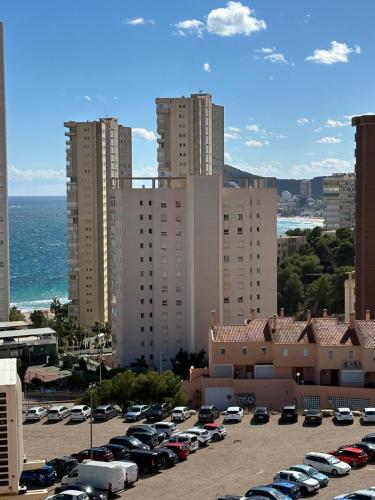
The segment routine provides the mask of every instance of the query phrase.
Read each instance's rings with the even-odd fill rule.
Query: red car
[[[187,445],[183,443],[171,442],[167,442],[169,443],[163,444],[163,447],[168,448],[176,453],[180,461],[185,460],[186,460],[188,456],[190,453],[188,445]]]
[[[329,454],[333,455],[343,462],[345,462],[354,468],[362,465],[366,465],[369,457],[364,451],[358,448],[352,447],[344,447],[332,452],[329,452]]]
[[[104,447],[95,447],[92,449],[93,453],[92,456],[94,460],[98,461],[109,462],[114,460],[114,456],[112,452],[108,448]],[[90,459],[91,457],[91,449],[87,449],[71,455],[72,457],[76,459],[81,463],[83,460]]]

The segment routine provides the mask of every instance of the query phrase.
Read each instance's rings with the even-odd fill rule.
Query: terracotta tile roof
[[[375,348],[375,320],[357,320],[356,325],[361,338],[362,338],[363,346],[366,348]]]
[[[231,325],[218,325],[214,327],[213,342],[266,342],[272,341],[268,324],[268,320],[262,319],[253,319],[247,325],[243,324]]]
[[[276,324],[276,330],[273,331],[273,336],[275,344],[302,344],[315,343],[315,339],[311,328],[306,321],[293,321],[293,318],[278,318]]]
[[[353,346],[360,345],[356,332],[352,329],[350,329],[348,323],[341,323],[335,318],[314,318],[312,321],[313,329],[318,341],[321,346]]]

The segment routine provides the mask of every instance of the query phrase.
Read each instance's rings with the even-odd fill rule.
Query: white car
[[[47,416],[47,409],[42,407],[31,407],[27,412],[25,417],[25,421],[39,421],[43,418]]]
[[[89,497],[86,492],[84,492],[77,490],[72,489],[70,490],[66,490],[60,493],[50,496],[46,497],[46,500],[89,500]]]
[[[223,422],[241,422],[244,414],[243,408],[236,406],[234,407],[228,407],[228,408],[225,413],[226,413]]]
[[[70,421],[84,421],[91,416],[91,408],[86,405],[75,405],[71,410],[70,417]]]
[[[56,405],[51,407],[48,411],[47,416],[48,421],[61,421],[65,418],[70,414],[70,408],[67,407],[63,405]]]
[[[338,459],[332,455],[325,453],[311,452],[307,453],[304,459],[304,464],[312,466],[320,472],[332,474],[333,476],[344,475],[349,473],[351,469],[350,465]]]
[[[174,442],[187,444],[189,447],[189,451],[192,452],[196,451],[199,447],[199,442],[197,436],[193,434],[181,433],[177,434],[175,434],[171,436],[168,440],[168,441],[172,443]]]
[[[362,418],[362,422],[365,423],[375,423],[375,408],[365,408],[363,411]]]
[[[334,412],[334,417],[337,422],[345,422],[349,423],[354,421],[354,417],[352,412],[351,412],[350,408],[339,408]]]
[[[302,495],[312,494],[318,491],[320,487],[320,485],[318,481],[300,472],[291,470],[283,470],[278,472],[274,478],[274,481],[285,481],[293,483],[298,487]]]
[[[178,421],[182,422],[191,417],[191,411],[186,407],[175,407],[172,411],[171,416],[171,420],[174,421]]]
[[[179,432],[179,429],[177,425],[173,422],[166,422],[162,421],[164,422],[157,422],[153,424],[151,424],[151,428],[152,427],[158,431],[164,432],[166,434],[167,438],[171,436],[173,434]]]
[[[333,500],[345,500],[349,498],[353,498],[353,500],[358,499],[365,500],[369,499],[370,500],[375,498],[375,491],[371,488],[367,488],[369,489],[362,490],[358,490],[354,492],[346,494],[335,496]]]
[[[206,430],[210,433],[211,439],[213,441],[217,441],[222,440],[226,437],[227,433],[227,431],[225,427],[221,424],[217,423],[207,423],[200,427]]]
[[[206,430],[199,427],[194,427],[183,431],[186,433],[196,435],[198,439],[200,447],[201,446],[206,445],[211,441],[211,437],[210,433]]]

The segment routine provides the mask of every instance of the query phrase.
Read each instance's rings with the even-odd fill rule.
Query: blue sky
[[[61,0],[1,0],[1,18],[5,25],[9,183],[11,195],[65,194],[65,142],[63,122],[69,120],[91,120],[104,116],[117,116],[122,124],[136,128],[133,143],[133,166],[136,175],[149,174],[156,168],[156,117],[154,100],[156,96],[179,96],[202,91],[212,93],[215,102],[225,106],[226,158],[228,163],[251,172],[270,176],[302,178],[353,170],[354,131],[350,126],[350,115],[375,112],[374,94],[375,52],[373,21],[375,14],[375,2],[371,0],[254,0],[229,3],[221,0],[161,0]]]

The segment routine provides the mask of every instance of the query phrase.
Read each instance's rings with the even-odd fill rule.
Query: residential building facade
[[[119,125],[116,118],[105,118],[90,122],[65,122],[68,131],[64,134],[68,137],[66,155],[68,230],[68,279],[69,317],[77,321],[84,326],[92,326],[96,322],[104,323],[110,320],[109,249],[109,207],[111,179],[120,176],[131,176],[132,166],[131,129]]]
[[[307,179],[305,179],[300,181],[300,197],[303,199],[307,199],[312,198],[312,189],[311,180]]]
[[[4,39],[3,28],[3,24],[0,22],[0,321],[7,321],[9,317],[10,298],[9,297],[9,252],[8,213],[8,193],[7,170],[6,123],[5,88]]]
[[[299,248],[304,245],[307,241],[307,237],[303,235],[297,236],[291,236],[284,234],[278,235],[277,240],[277,263],[279,264],[284,258],[289,257],[297,252],[298,252]]]
[[[213,104],[211,94],[199,93],[201,94],[193,94],[189,97],[171,98],[156,98],[158,145],[157,157],[158,161],[158,177],[185,177],[189,175],[209,175],[221,173],[224,163],[224,107]],[[184,185],[184,180],[174,179],[172,186]]]
[[[338,229],[343,227],[347,227],[351,228],[355,227],[355,212],[356,179],[355,174],[349,173],[345,174],[335,174],[330,177],[323,178],[323,200],[325,224],[325,228],[328,230]]]
[[[216,309],[222,322],[226,324],[245,320],[245,311],[254,306],[257,315],[267,316],[276,309],[276,179],[255,179],[243,187],[226,187],[222,175],[189,175],[185,178],[178,177],[178,187],[174,186],[176,179],[162,177],[150,179],[151,188],[132,188],[128,178],[114,180],[111,206],[113,223],[111,227],[112,293],[112,345],[117,364],[128,366],[137,359],[143,359],[148,364],[164,369],[180,348],[193,352],[208,349],[207,328],[207,315],[210,310]]]

